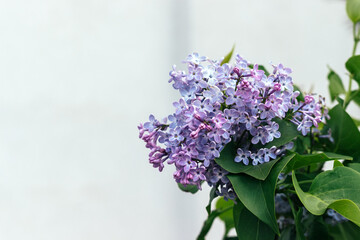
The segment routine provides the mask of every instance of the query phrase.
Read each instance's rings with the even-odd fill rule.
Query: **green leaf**
[[[261,180],[265,180],[270,172],[273,166],[278,162],[280,158],[277,158],[277,159],[269,161],[269,162],[261,164],[255,166],[251,165],[243,165],[238,173],[244,173],[257,179]]]
[[[320,215],[324,214],[327,208],[331,208],[358,225],[360,225],[360,185],[355,183],[360,183],[360,173],[348,167],[336,167],[335,169],[321,173],[314,179],[309,191],[307,192],[303,192],[298,183],[294,171],[292,173],[293,184],[296,192],[299,198],[307,210],[314,215]]]
[[[334,240],[329,234],[329,230],[327,225],[324,223],[323,218],[318,216],[311,215],[306,219],[305,220],[303,225],[306,227],[307,231],[307,240],[320,240],[318,239],[325,240]]]
[[[235,44],[234,44],[230,52],[226,55],[221,63],[221,65],[226,64],[224,63],[229,63],[229,61],[230,61],[233,54],[233,52],[235,48]]]
[[[338,154],[325,152],[325,153],[310,154],[304,155],[296,154],[292,160],[287,165],[284,171],[286,173],[309,165],[311,164],[323,162],[331,160],[343,160],[341,159],[348,160],[352,160],[352,157]]]
[[[356,126],[360,126],[360,120],[356,119],[353,118],[353,120]]]
[[[195,185],[187,185],[185,186],[180,183],[178,183],[178,186],[182,191],[187,192],[194,194],[199,190],[197,186]]]
[[[336,160],[334,160],[333,164],[333,168],[339,167],[343,167],[344,166],[340,161]]]
[[[264,223],[260,220],[248,210],[240,203],[239,203],[234,206],[234,217],[235,227],[239,240],[272,240],[275,238],[275,234],[269,226]]]
[[[311,147],[311,145],[310,138],[308,137],[303,136],[299,136],[295,139],[294,143],[295,147],[294,151],[295,151],[300,154],[307,154]]]
[[[232,209],[230,210],[225,212],[219,215],[219,217],[225,224],[226,232],[227,232],[232,228],[234,227],[233,211]],[[218,199],[216,203],[216,209],[220,211],[230,207],[234,206],[234,202],[231,200],[225,201],[223,197],[222,197]]]
[[[255,166],[251,165],[245,165],[242,163],[238,163],[234,161],[235,157],[237,153],[237,148],[233,142],[229,142],[224,148],[221,152],[219,158],[214,161],[220,166],[226,170],[231,173],[244,173],[253,177],[257,179],[264,180],[268,175],[271,169],[274,165],[279,159],[274,160],[267,162],[269,163],[260,164]]]
[[[205,240],[205,238],[211,227],[215,219],[215,218],[228,211],[230,211],[233,207],[232,206],[225,208],[221,209],[217,209],[213,211],[209,214],[207,219],[206,219],[200,232],[197,238],[197,240]]]
[[[330,118],[327,125],[332,131],[332,136],[334,140],[334,144],[328,143],[328,150],[337,153],[347,155],[353,157],[354,162],[360,162],[360,133],[357,127],[352,119],[340,105],[337,105],[329,111]]]
[[[338,75],[337,73],[330,69],[330,71],[328,75],[329,85],[329,89],[331,100],[332,101],[334,101],[338,95],[346,93],[341,79]]]
[[[348,166],[349,167],[360,173],[360,163],[349,163]]]
[[[351,92],[350,99],[354,101],[354,103],[356,103],[359,107],[360,105],[360,91],[358,90],[354,90]]]
[[[286,156],[277,162],[266,179],[264,181],[256,179],[252,177],[245,174],[241,174],[235,175],[229,174],[228,177],[234,189],[236,194],[240,200],[245,206],[249,211],[262,221],[271,227],[275,233],[279,234],[279,231],[275,215],[275,204],[274,200],[275,196],[275,188],[278,177],[280,173],[284,168],[289,161],[293,158],[295,154],[291,154]]]
[[[280,138],[276,138],[271,142],[268,143],[263,147],[270,148],[273,146],[277,146],[276,147],[282,146],[288,143],[300,134],[297,130],[297,129],[296,125],[290,122],[285,120],[275,119],[275,122],[279,124],[279,130],[281,134],[281,136]]]
[[[219,216],[219,213],[217,211],[213,211],[208,217],[206,221],[205,221],[201,230],[197,238],[197,240],[205,240],[205,237],[209,231],[215,219],[215,218]]]
[[[346,3],[346,9],[348,16],[353,23],[356,23],[360,21],[360,0],[347,0]]]
[[[264,71],[264,73],[268,76],[270,74],[267,70],[263,65],[258,65],[258,69]]]
[[[353,79],[360,85],[360,55],[359,55],[351,57],[348,61],[347,61],[345,65],[347,69],[352,75]],[[360,15],[360,10],[359,13]],[[356,0],[358,1],[360,0]]]
[[[334,239],[348,240],[358,240],[360,235],[360,228],[351,222],[342,222],[344,223],[340,223],[334,226],[330,226],[329,229],[329,233]]]
[[[233,211],[233,216],[235,227],[236,229],[239,224],[240,215],[242,211],[245,207],[242,203],[237,200],[236,204],[234,204]]]
[[[339,105],[342,106],[344,105],[344,99],[340,98],[342,97],[337,96],[336,99]]]
[[[288,227],[284,229],[281,233],[280,238],[279,236],[279,240],[292,240],[296,238],[295,231],[294,232],[294,227],[292,226],[290,227]]]

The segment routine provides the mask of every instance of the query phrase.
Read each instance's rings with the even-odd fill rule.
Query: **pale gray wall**
[[[135,1],[95,0],[43,0],[25,1],[0,1],[0,239],[55,239],[97,239],[194,239],[206,216],[204,208],[207,203],[208,188],[196,195],[185,194],[179,191],[172,179],[173,166],[167,167],[161,175],[147,163],[148,152],[137,136],[136,124],[146,120],[150,112],[161,118],[173,111],[172,104],[179,96],[166,81],[173,62],[179,65],[189,52],[196,51],[213,58],[221,58],[236,42],[236,50],[252,61],[262,63],[281,62],[294,69],[294,81],[306,90],[313,86],[316,92],[327,95],[326,64],[331,64],[343,77],[345,72],[343,64],[352,50],[351,27],[345,16],[343,1],[307,0],[220,1],[208,0],[139,0]],[[211,231],[209,239],[220,239],[223,229],[219,222],[215,222],[215,229]]]

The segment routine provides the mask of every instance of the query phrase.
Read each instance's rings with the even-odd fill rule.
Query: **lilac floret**
[[[200,56],[198,53],[194,53],[189,55],[188,56],[185,62],[188,62],[189,63],[198,65],[199,64],[202,62],[206,61],[207,59],[208,58],[204,56]]]
[[[249,163],[249,158],[251,154],[251,152],[247,150],[244,150],[240,148],[238,148],[237,153],[237,155],[234,160],[236,162],[242,162],[246,165],[250,164]]]

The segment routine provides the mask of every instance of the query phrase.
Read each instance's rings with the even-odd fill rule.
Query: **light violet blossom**
[[[166,162],[175,166],[176,170],[173,175],[176,181],[184,185],[197,185],[200,190],[202,181],[207,181],[209,185],[217,187],[217,194],[226,198],[234,199],[235,195],[227,176],[228,172],[214,161],[221,156],[221,152],[228,143],[233,142],[237,149],[234,159],[235,164],[254,165],[263,164],[279,157],[292,144],[287,144],[279,147],[271,146],[272,141],[281,137],[281,130],[276,120],[290,121],[297,125],[297,129],[303,135],[307,135],[312,127],[316,127],[327,116],[327,112],[323,105],[323,99],[316,101],[313,95],[306,95],[303,102],[297,99],[300,93],[294,89],[290,68],[285,67],[281,64],[273,66],[273,72],[268,75],[256,65],[252,65],[240,55],[236,56],[234,64],[221,64],[221,60],[212,60],[197,53],[189,54],[184,62],[187,66],[187,72],[179,70],[174,66],[170,73],[170,81],[175,89],[179,91],[182,97],[177,102],[173,103],[174,111],[168,118],[159,121],[151,114],[148,122],[139,125],[139,136],[150,150],[149,161],[154,167],[162,171]]]

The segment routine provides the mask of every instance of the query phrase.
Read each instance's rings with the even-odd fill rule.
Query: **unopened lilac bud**
[[[239,78],[240,76],[240,69],[236,67],[234,67],[233,72],[237,74],[238,76]]]
[[[304,98],[306,104],[308,104],[312,102],[313,102],[314,99],[313,96],[309,95],[306,95]]]
[[[195,113],[194,116],[194,118],[202,122],[203,120],[199,114]]]
[[[206,129],[206,125],[203,123],[202,122],[199,126],[199,129]]]
[[[211,131],[213,129],[210,125],[206,125],[206,129],[207,131]]]
[[[281,84],[279,83],[275,83],[274,86],[273,90],[274,89],[276,91],[280,91],[281,89]]]
[[[290,142],[285,145],[285,149],[290,150],[294,147],[294,142]]]
[[[201,129],[200,130],[200,126],[199,128],[194,131],[193,130],[190,134],[190,137],[194,139],[198,138],[198,135]]]
[[[193,179],[193,175],[189,172],[186,176],[187,181],[188,180],[192,180]]]
[[[142,138],[146,130],[144,129],[143,124],[141,124],[138,126],[139,134],[139,138]]]

